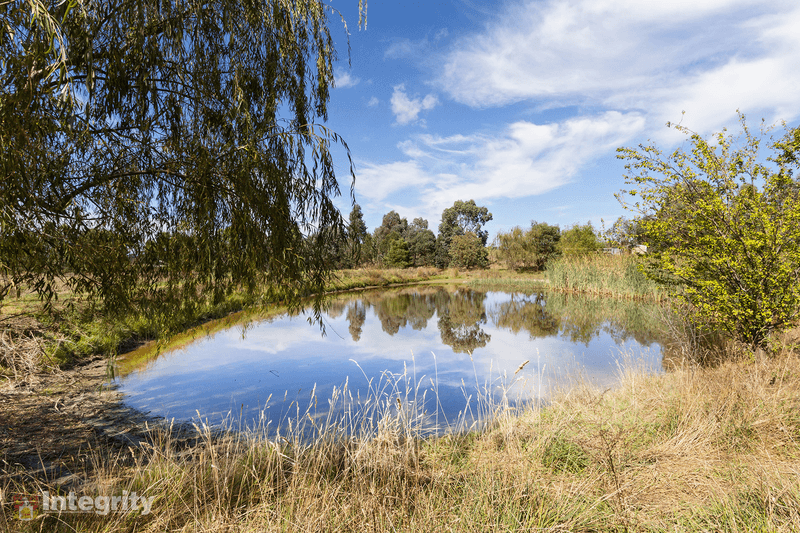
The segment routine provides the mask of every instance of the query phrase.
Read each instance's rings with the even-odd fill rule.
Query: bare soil
[[[128,446],[135,446],[142,440],[146,417],[127,408],[120,402],[120,395],[108,386],[105,379],[107,362],[101,358],[95,358],[69,370],[29,374],[20,379],[8,379],[0,385],[0,474],[0,480],[14,479],[22,481],[35,477],[48,482],[59,480],[65,483],[74,482],[90,473],[92,466],[89,461],[91,451],[103,448],[123,454]]]
[[[75,490],[90,480],[99,460],[112,457],[117,465],[135,464],[143,443],[150,442],[153,435],[169,423],[135,410],[122,404],[122,396],[107,379],[108,360],[100,357],[82,362],[71,369],[27,374],[22,378],[10,378],[0,383],[0,487],[29,487],[43,483],[49,486]],[[195,444],[196,435],[188,428],[182,428],[177,444],[183,447]]]

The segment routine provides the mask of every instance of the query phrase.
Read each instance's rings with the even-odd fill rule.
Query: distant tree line
[[[422,218],[416,218],[410,223],[393,210],[384,215],[381,224],[370,234],[364,221],[361,208],[357,203],[350,214],[346,232],[339,241],[328,243],[329,260],[341,268],[354,268],[367,264],[393,268],[432,266],[438,267],[483,268],[488,267],[488,252],[486,246],[489,233],[482,227],[493,218],[487,208],[475,204],[474,200],[464,201],[459,200],[451,207],[444,210],[438,229],[438,236],[430,229],[428,221]]]
[[[348,224],[340,239],[326,243],[330,262],[340,268],[356,268],[365,264],[389,268],[402,268],[431,266],[441,268],[485,268],[489,266],[489,248],[493,249],[492,261],[503,263],[508,269],[527,270],[542,270],[550,260],[560,256],[576,256],[599,252],[605,247],[614,247],[625,251],[642,242],[639,222],[621,217],[605,232],[597,231],[592,224],[574,225],[562,231],[559,226],[535,221],[526,230],[518,226],[506,232],[500,232],[491,247],[487,247],[488,233],[483,226],[493,218],[487,208],[476,204],[474,200],[459,201],[443,211],[437,235],[429,227],[429,221],[417,217],[411,222],[394,210],[384,215],[381,224],[370,233],[364,221],[361,207],[356,203],[350,214]]]
[[[525,270],[542,270],[550,260],[562,256],[579,256],[599,252],[604,248],[618,243],[610,230],[604,234],[596,230],[590,221],[583,225],[576,224],[562,231],[559,226],[533,220],[528,230],[517,226],[506,232],[499,232],[495,241],[497,259],[510,269]],[[623,218],[613,228],[625,228]]]

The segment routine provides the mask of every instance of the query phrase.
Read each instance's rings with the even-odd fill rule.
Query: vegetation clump
[[[798,170],[796,155],[800,148],[800,130],[788,130],[780,141],[770,143],[772,154],[764,163],[759,151],[763,139],[751,133],[741,116],[743,134],[738,138],[722,132],[707,140],[679,125],[674,128],[690,136],[691,152],[679,150],[667,155],[652,145],[620,149],[619,157],[628,160],[626,182],[636,188],[621,193],[640,216],[638,221],[644,242],[648,247],[647,276],[671,287],[674,300],[688,304],[691,319],[703,328],[723,331],[733,339],[756,349],[766,348],[770,336],[794,325],[800,313],[800,189],[792,174]]]
[[[496,244],[498,255],[498,260],[504,262],[508,269],[526,269],[539,270],[543,269],[546,263],[557,256],[561,237],[560,227],[541,222],[532,221],[530,227],[526,232],[517,226],[506,232],[499,232],[496,239]]]
[[[628,298],[644,298],[658,300],[666,299],[666,291],[662,285],[646,276],[639,267],[641,261],[633,255],[595,255],[579,256],[563,257],[549,262],[545,273],[548,281],[548,286],[552,289]]]

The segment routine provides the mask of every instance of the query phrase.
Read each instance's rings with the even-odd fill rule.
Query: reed
[[[657,284],[645,276],[638,267],[638,259],[631,255],[617,255],[592,254],[581,256],[563,256],[548,263],[546,269],[548,285],[555,290],[570,291],[630,298],[645,298],[659,301],[667,298],[666,292]]]
[[[549,286],[544,272],[519,272],[504,270],[492,270],[478,273],[476,276],[467,281],[467,285],[474,288],[491,291],[513,291],[532,292],[544,290]]]

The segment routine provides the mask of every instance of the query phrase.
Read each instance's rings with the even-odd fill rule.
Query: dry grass
[[[41,360],[45,354],[36,335],[21,331],[17,331],[10,328],[0,331],[0,369],[5,369],[5,373],[17,380],[21,379],[26,375],[33,373],[39,369]]]
[[[337,291],[361,288],[383,287],[391,285],[418,282],[447,276],[447,272],[431,267],[416,267],[418,268],[398,269],[389,268],[385,269],[375,268],[366,268],[335,271],[333,279],[329,285],[329,291]]]
[[[123,458],[97,456],[99,474],[78,492],[82,494],[119,494],[124,490],[156,497],[150,515],[45,515],[29,523],[10,522],[21,531],[648,531],[797,531],[800,523],[800,358],[788,348],[776,357],[727,362],[715,368],[687,366],[656,377],[630,367],[622,372],[620,387],[602,392],[582,383],[567,390],[546,407],[514,413],[501,404],[485,405],[496,417],[488,430],[422,439],[418,417],[394,406],[401,385],[381,390],[372,401],[368,424],[346,416],[313,421],[318,432],[312,441],[301,439],[313,418],[300,414],[292,429],[278,438],[220,435],[201,427],[201,443],[182,452],[171,432],[155,432],[152,444],[136,454],[136,466],[126,466]],[[4,486],[4,494],[45,487]]]

